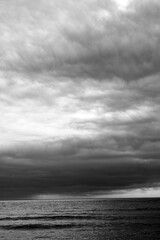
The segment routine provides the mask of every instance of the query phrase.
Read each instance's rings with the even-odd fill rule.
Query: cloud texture
[[[78,2],[71,0],[33,0],[0,0],[0,142],[0,189],[1,187],[0,199],[27,198],[43,195],[57,194],[68,195],[89,195],[110,194],[115,191],[126,191],[134,189],[157,189],[160,181],[160,165],[159,161],[160,151],[160,70],[159,66],[160,56],[159,46],[160,42],[160,4],[158,0],[150,1],[146,0],[140,1],[136,0],[128,1],[85,0]]]

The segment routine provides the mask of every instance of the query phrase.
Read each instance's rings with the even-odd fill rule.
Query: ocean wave
[[[48,221],[53,220],[81,220],[94,219],[99,217],[95,216],[91,216],[77,215],[72,215],[66,216],[68,215],[54,216],[50,216],[44,215],[46,216],[26,216],[10,217],[2,217],[1,216],[0,221],[11,221],[28,220],[44,220]]]
[[[39,224],[24,224],[14,225],[16,224],[8,225],[0,226],[1,229],[8,230],[34,230],[38,229],[36,230],[52,229],[58,229],[71,228],[75,228],[75,227],[77,228],[82,227],[87,225],[85,224],[72,224],[74,223],[68,224],[51,224],[53,225],[49,224],[50,225],[46,224],[41,224],[37,223]]]

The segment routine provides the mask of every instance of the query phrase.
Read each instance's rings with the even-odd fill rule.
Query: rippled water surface
[[[24,239],[22,240],[41,239],[53,239],[60,240],[58,239],[99,240],[103,239],[108,240],[153,240],[160,240],[160,199],[111,199],[109,200],[83,200],[37,201],[4,201],[0,202],[0,239],[9,240]]]

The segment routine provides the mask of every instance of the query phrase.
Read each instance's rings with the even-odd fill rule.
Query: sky
[[[0,0],[0,143],[0,200],[11,199],[36,199],[78,197],[147,197],[160,196],[160,65],[160,0],[84,0],[80,1],[64,0]]]

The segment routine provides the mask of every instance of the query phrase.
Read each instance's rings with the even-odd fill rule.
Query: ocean
[[[80,240],[130,240],[160,240],[160,199],[95,199],[81,200],[75,199],[77,200],[45,200],[41,201],[37,200],[31,201],[0,201],[0,239],[9,240],[15,240],[19,239],[24,240],[41,239],[49,239],[62,240],[66,239],[73,240],[71,239]]]

